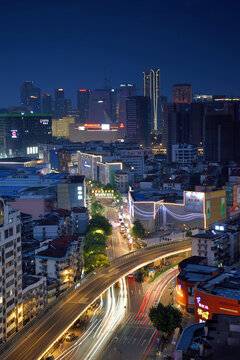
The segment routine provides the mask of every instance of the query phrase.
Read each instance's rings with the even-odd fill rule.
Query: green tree
[[[175,308],[171,305],[164,306],[162,303],[158,303],[158,305],[154,307],[151,307],[151,308],[149,312],[149,317],[152,324],[158,331],[161,331],[167,334],[172,334],[177,327],[181,327],[182,319],[182,313],[176,308]]]
[[[107,266],[109,265],[109,261],[105,254],[90,254],[85,260],[85,269],[86,273],[88,273],[95,269],[99,267],[106,266]]]
[[[106,212],[106,208],[101,202],[97,200],[97,201],[92,202],[91,206],[90,207],[91,214],[94,215],[98,214],[102,215]]]
[[[103,230],[106,236],[108,236],[112,234],[112,226],[108,220],[108,219],[101,215],[97,214],[92,217],[92,218],[89,222],[88,226],[87,231],[90,231],[94,229],[96,230],[97,229]]]
[[[189,230],[187,230],[186,235],[186,237],[191,237],[192,236],[192,232]]]
[[[130,231],[131,235],[135,238],[138,238],[143,239],[145,234],[145,230],[141,222],[139,221],[141,220],[136,219],[134,222],[133,226]]]
[[[114,187],[109,183],[103,186],[103,190],[114,190],[115,191]]]
[[[106,248],[107,248],[106,241],[106,237],[105,235],[100,233],[88,232],[86,235],[84,243],[84,256],[88,256],[92,253],[101,253],[105,254]]]

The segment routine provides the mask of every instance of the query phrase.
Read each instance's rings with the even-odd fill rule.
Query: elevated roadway
[[[113,261],[109,267],[98,269],[95,274],[91,274],[82,280],[79,286],[71,289],[56,301],[54,305],[42,315],[26,328],[24,328],[6,344],[0,348],[0,359],[9,360],[39,360],[43,357],[56,341],[62,337],[65,332],[92,303],[112,285],[121,278],[135,270],[156,260],[162,258],[191,250],[191,243],[188,239],[183,241],[177,241],[163,244],[159,244],[127,254]]]

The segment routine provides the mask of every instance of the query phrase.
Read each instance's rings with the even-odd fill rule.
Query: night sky
[[[161,94],[171,96],[171,85],[184,82],[193,84],[193,93],[240,95],[239,83],[240,49],[239,41],[240,31],[240,0],[202,0],[168,0],[128,1],[58,0],[23,1],[0,0],[0,107],[19,104],[20,86],[25,80],[34,80],[36,86],[40,87],[43,92],[53,93],[55,88],[62,86],[65,90],[65,97],[73,99],[74,108],[76,104],[76,89],[81,88],[101,88],[104,84],[104,68],[111,77],[112,87],[118,87],[120,83],[129,82],[136,83],[140,94],[142,90],[142,70],[154,67],[161,68]]]

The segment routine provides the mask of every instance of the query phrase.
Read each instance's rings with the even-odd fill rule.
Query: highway
[[[191,242],[190,240],[170,243],[156,247],[149,247],[129,254],[115,260],[109,267],[98,269],[94,275],[65,298],[56,303],[54,307],[39,321],[33,325],[27,333],[24,330],[18,333],[15,339],[11,340],[7,346],[0,349],[1,351],[0,359],[9,360],[29,360],[40,359],[52,345],[56,341],[61,337],[64,333],[77,319],[87,308],[91,304],[102,294],[119,279],[138,268],[160,258],[169,255],[173,255],[180,252],[191,250]]]

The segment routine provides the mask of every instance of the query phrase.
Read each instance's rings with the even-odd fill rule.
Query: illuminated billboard
[[[185,197],[185,210],[189,212],[196,212],[203,213],[203,209],[204,193],[198,192],[191,192],[189,191],[184,193]]]

